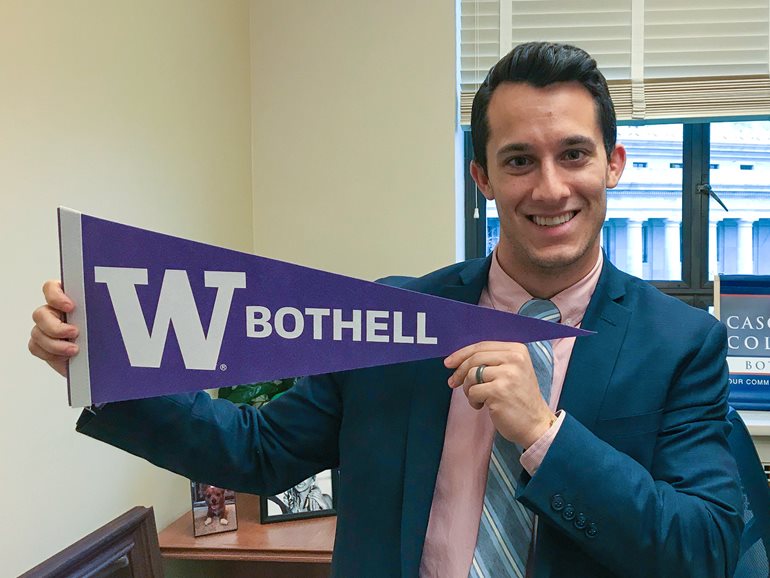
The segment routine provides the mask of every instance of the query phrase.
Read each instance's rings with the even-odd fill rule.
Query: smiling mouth
[[[561,215],[550,217],[546,217],[535,215],[530,216],[530,220],[534,222],[537,226],[552,227],[557,226],[568,222],[574,218],[577,213],[576,211],[571,211]]]

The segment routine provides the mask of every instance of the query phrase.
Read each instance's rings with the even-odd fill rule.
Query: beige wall
[[[34,0],[1,0],[0,11],[0,196],[5,206],[0,216],[4,277],[0,297],[6,306],[0,348],[0,387],[5,388],[0,416],[0,482],[5,496],[17,496],[22,510],[1,527],[0,554],[4,572],[15,576],[134,505],[153,505],[161,528],[189,507],[186,481],[73,432],[77,411],[67,408],[64,382],[25,351],[31,311],[42,301],[39,289],[43,279],[59,276],[55,210],[58,205],[152,229],[279,258],[367,278],[394,273],[417,274],[453,261],[456,255],[455,60],[455,3],[396,1],[285,2],[277,0],[71,0],[65,4]]]
[[[0,339],[0,476],[4,514],[0,532],[0,574],[13,577],[136,504],[154,505],[160,528],[190,507],[187,481],[73,432],[77,411],[67,407],[65,382],[26,352],[31,310],[41,302],[40,287],[44,279],[59,276],[55,210],[60,204],[101,216],[247,251],[252,247],[250,159],[249,0],[70,0],[63,2],[32,0],[1,0],[0,5],[0,210],[3,323]]]
[[[455,260],[455,32],[455,3],[438,0],[415,2],[411,0],[371,1],[351,0],[288,2],[281,0],[252,0],[254,248],[257,253],[370,279],[386,274],[421,274]]]

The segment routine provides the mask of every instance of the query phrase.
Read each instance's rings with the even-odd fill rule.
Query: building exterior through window
[[[618,141],[625,145],[628,155],[625,172],[618,186],[608,192],[607,218],[602,231],[602,245],[610,260],[621,269],[646,280],[674,281],[682,279],[682,232],[683,124],[619,126]],[[710,157],[707,164],[708,178],[712,189],[726,206],[726,210],[712,198],[709,203],[707,252],[709,277],[717,273],[734,274],[770,274],[770,120],[710,123]],[[487,254],[499,240],[499,220],[494,202],[486,205],[487,216]]]

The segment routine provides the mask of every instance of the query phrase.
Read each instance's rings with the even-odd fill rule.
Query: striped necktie
[[[515,499],[516,490],[522,470],[520,459],[522,448],[496,433],[492,450],[476,548],[469,574],[469,578],[524,578],[533,530],[534,514]],[[553,351],[550,341],[532,342],[527,345],[541,392],[545,400],[549,402],[553,375]],[[556,322],[560,322],[560,311],[550,300],[532,299],[521,307],[518,314]]]

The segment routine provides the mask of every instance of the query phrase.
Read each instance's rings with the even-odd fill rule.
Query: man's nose
[[[558,201],[570,195],[570,188],[565,176],[558,166],[550,162],[544,162],[541,165],[537,181],[532,192],[532,199],[537,201],[550,202]]]

